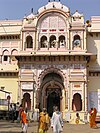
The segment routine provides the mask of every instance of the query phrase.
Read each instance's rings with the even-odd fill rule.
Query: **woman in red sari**
[[[90,127],[93,128],[97,128],[96,122],[95,121],[97,112],[96,108],[91,108],[90,113]]]

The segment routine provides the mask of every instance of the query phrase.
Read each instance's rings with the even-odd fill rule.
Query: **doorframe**
[[[60,83],[56,81],[53,82],[55,82],[53,87],[50,83],[51,82],[47,82],[42,88],[41,93],[41,98],[40,103],[41,101],[41,105],[42,109],[43,107],[47,108],[47,101],[48,95],[47,97],[46,91],[48,87],[53,88],[51,89],[56,88],[60,87],[58,88],[61,89],[60,102],[60,111],[61,111],[65,110],[62,108],[66,106],[64,105],[63,107],[62,104],[63,106],[62,101],[64,104],[63,99],[64,101],[63,96],[64,98],[63,93],[64,90],[65,92],[64,87],[61,83]],[[55,87],[56,84],[57,87]],[[50,87],[50,86],[51,86],[52,87]]]

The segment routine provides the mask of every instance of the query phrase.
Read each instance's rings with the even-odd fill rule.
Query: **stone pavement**
[[[76,124],[72,125],[67,123],[64,123],[63,133],[100,133],[100,123],[96,125],[99,127],[96,129],[91,129],[89,126],[89,124],[79,125],[74,125]],[[21,124],[19,123],[15,123],[17,122],[13,123],[12,123],[8,121],[1,121],[0,119],[0,133],[21,133]],[[31,122],[33,123],[29,123],[28,132],[29,133],[37,133],[38,125],[38,123],[36,122]],[[52,129],[50,128],[48,132],[48,133],[52,133]]]

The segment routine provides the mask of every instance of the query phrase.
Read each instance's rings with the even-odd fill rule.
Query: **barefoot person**
[[[61,133],[63,130],[63,124],[62,115],[60,111],[59,111],[57,106],[56,106],[53,114],[51,120],[51,126],[53,129],[53,133]]]
[[[47,133],[47,131],[49,127],[50,122],[50,118],[47,112],[46,107],[45,109],[44,107],[42,112],[40,112],[39,119],[39,133]]]
[[[96,108],[91,108],[90,113],[90,127],[93,128],[97,128],[96,122],[95,121],[97,112]]]

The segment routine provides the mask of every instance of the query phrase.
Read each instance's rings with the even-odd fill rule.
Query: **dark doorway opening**
[[[49,94],[47,100],[47,111],[50,117],[52,117],[53,112],[53,108],[54,106],[58,106],[58,107],[60,111],[60,96],[55,92],[53,92]]]
[[[28,109],[29,111],[31,108],[31,103],[30,94],[29,93],[25,93],[23,96],[22,103],[23,107]]]

